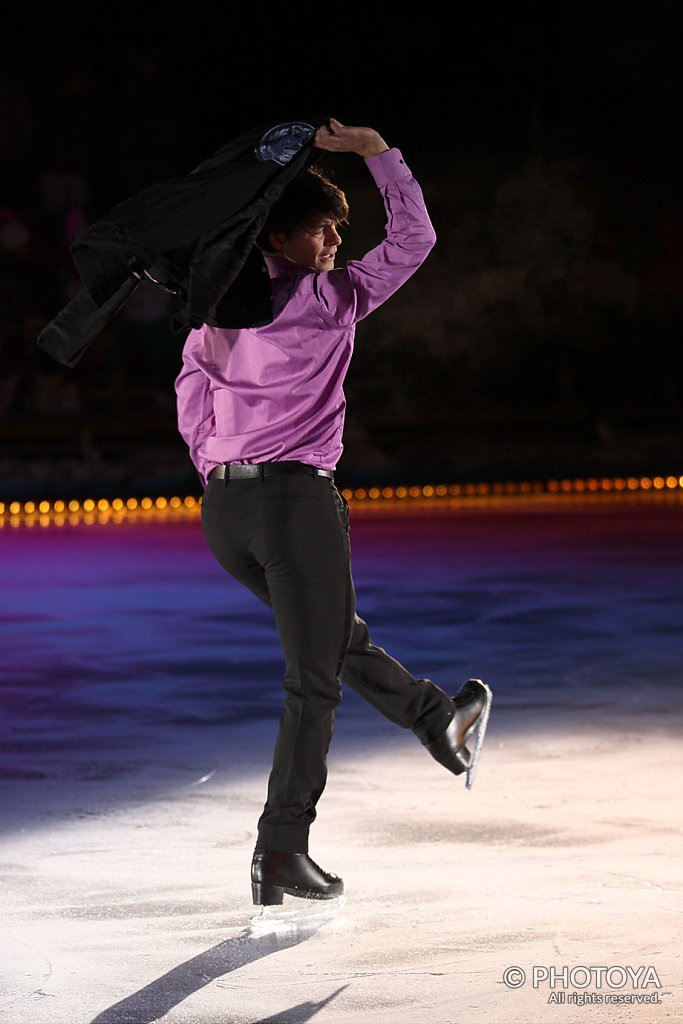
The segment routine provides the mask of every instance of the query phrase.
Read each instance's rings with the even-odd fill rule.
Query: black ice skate
[[[256,850],[254,853],[251,870],[253,903],[261,907],[261,914],[251,919],[252,932],[276,931],[289,930],[321,923],[331,917],[336,909],[345,904],[343,880],[336,875],[324,871],[306,854]],[[284,894],[300,898],[301,903],[293,909],[282,909]]]
[[[256,849],[253,856],[251,874],[253,903],[259,905],[282,905],[284,893],[307,899],[324,900],[333,899],[343,894],[344,889],[343,880],[336,875],[324,872],[306,853],[299,853],[268,851]]]
[[[492,696],[490,688],[479,679],[469,679],[452,700],[454,707],[453,716],[445,731],[433,742],[426,744],[427,749],[434,758],[456,775],[466,773],[466,789],[471,789],[489,718]],[[471,754],[465,743],[476,732],[474,749]]]

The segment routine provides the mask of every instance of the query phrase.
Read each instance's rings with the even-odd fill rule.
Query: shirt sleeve
[[[339,326],[349,326],[361,320],[393,294],[421,265],[435,244],[436,236],[427,211],[421,189],[396,148],[365,160],[382,195],[387,215],[386,236],[383,242],[358,261],[350,261],[344,268],[316,275],[314,287],[323,319]]]
[[[215,418],[209,378],[202,368],[199,352],[203,335],[201,330],[194,330],[188,336],[183,351],[183,367],[175,383],[177,402],[179,432],[188,445],[190,456],[204,485],[213,463],[209,463],[204,454],[204,443],[215,431]]]

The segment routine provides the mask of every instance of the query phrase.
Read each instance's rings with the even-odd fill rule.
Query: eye
[[[313,224],[307,229],[307,233],[312,236],[317,237],[322,237],[331,225],[330,223],[324,223],[322,224]]]

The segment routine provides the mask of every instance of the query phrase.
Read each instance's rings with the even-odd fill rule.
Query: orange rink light
[[[460,508],[475,504],[498,505],[523,500],[533,503],[545,503],[576,498],[598,500],[602,498],[681,501],[683,497],[683,475],[571,478],[550,479],[544,482],[531,480],[412,485],[407,484],[346,488],[341,492],[347,501],[359,509],[406,508]],[[45,525],[49,523],[64,524],[120,522],[139,518],[176,519],[198,517],[201,506],[201,496],[160,495],[154,498],[147,495],[142,497],[57,500],[0,501],[0,528],[24,523]]]

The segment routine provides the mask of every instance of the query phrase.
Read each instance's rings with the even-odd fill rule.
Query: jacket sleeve
[[[366,163],[382,195],[387,215],[385,240],[358,261],[350,261],[344,268],[316,275],[314,286],[323,319],[341,326],[349,326],[364,318],[393,294],[421,265],[435,244],[436,236],[427,211],[421,189],[397,149],[392,149],[367,159]]]
[[[215,417],[209,378],[202,367],[200,353],[201,342],[203,335],[201,329],[189,332],[183,351],[183,364],[182,369],[175,382],[179,432],[188,445],[190,456],[205,486],[211,466],[206,457],[205,442],[214,433]]]

